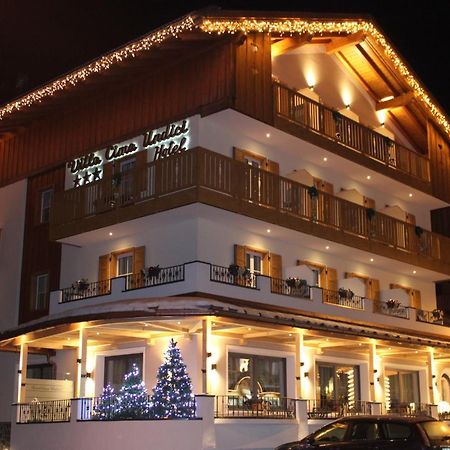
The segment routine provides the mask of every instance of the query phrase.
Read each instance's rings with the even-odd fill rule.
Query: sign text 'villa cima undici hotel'
[[[179,154],[189,149],[191,129],[188,118],[181,121],[169,124],[164,127],[149,131],[140,136],[110,146],[105,149],[93,152],[74,159],[67,163],[67,175],[72,181],[71,187],[79,187],[99,180],[103,178],[103,167],[107,164],[115,164],[115,162],[124,158],[129,157],[138,152],[145,151],[148,153],[147,161],[155,161]]]

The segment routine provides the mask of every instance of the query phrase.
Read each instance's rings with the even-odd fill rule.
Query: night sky
[[[448,18],[450,14],[450,3],[446,0],[429,0],[418,5],[412,1],[313,1],[221,1],[119,0],[0,0],[0,105],[114,48],[148,32],[161,25],[193,10],[213,5],[228,9],[297,11],[327,13],[352,13],[371,14],[394,45],[448,114],[450,114],[450,92],[449,85],[450,61],[448,47]]]

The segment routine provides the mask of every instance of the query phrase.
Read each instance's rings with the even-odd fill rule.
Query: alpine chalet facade
[[[150,439],[159,448],[267,449],[303,435],[336,416],[359,413],[445,416],[450,410],[450,329],[447,322],[446,297],[450,275],[450,119],[371,19],[303,17],[257,13],[211,11],[188,15],[55,80],[0,108],[0,446],[11,438],[11,449],[139,448]],[[150,392],[164,353],[171,338],[177,342],[191,378],[197,411],[192,420],[138,421],[95,421],[95,404],[107,384],[119,389],[124,375],[136,364]]]

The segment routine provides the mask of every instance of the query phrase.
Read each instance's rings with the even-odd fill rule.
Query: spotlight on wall
[[[212,356],[212,353],[211,352],[207,352],[207,356],[208,358]]]
[[[302,367],[306,364],[304,362],[300,362],[300,366]]]
[[[217,370],[217,364],[212,364],[211,366],[211,370]]]
[[[315,86],[311,84],[311,85],[308,86],[308,88],[312,91],[314,91],[314,88]]]
[[[309,372],[305,372],[304,375],[305,378],[308,378],[309,376]]]

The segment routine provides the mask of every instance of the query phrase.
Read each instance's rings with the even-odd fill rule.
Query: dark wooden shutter
[[[234,249],[234,263],[239,266],[242,267],[246,267],[246,262],[245,247],[237,244],[235,244]]]
[[[274,174],[279,175],[279,163],[274,161],[268,160],[266,160],[265,169],[266,170]]]

